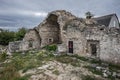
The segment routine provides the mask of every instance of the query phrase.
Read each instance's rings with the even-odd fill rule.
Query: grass
[[[113,71],[120,70],[120,65],[117,65],[109,63],[108,68],[109,66],[109,69]]]
[[[74,57],[83,61],[88,61],[88,58],[76,55],[70,55],[70,57]]]
[[[6,66],[0,71],[0,79],[3,80],[9,80],[7,79],[12,80],[13,80],[20,77],[19,73],[18,73],[16,68],[11,64],[12,65]]]
[[[21,77],[18,72],[20,70],[24,71],[22,72],[24,73],[30,69],[38,67],[43,65],[42,61],[43,62],[44,61],[48,61],[53,60],[54,56],[52,53],[45,51],[39,51],[41,52],[34,53],[34,54],[30,52],[30,53],[28,52],[24,54],[16,53],[14,53],[12,58],[11,58],[9,63],[6,63],[3,65],[0,66],[4,68],[2,69],[0,69],[0,79],[3,80],[27,80],[27,78],[25,77]],[[2,57],[3,60],[5,58],[6,60],[6,55],[2,55],[3,59]]]
[[[56,61],[67,64],[71,64],[73,66],[80,67],[80,61],[79,60],[68,55],[60,55],[62,56],[58,56],[54,59],[56,59]]]
[[[88,62],[88,63],[101,65],[102,62],[100,60],[92,59],[88,59],[88,58],[76,55],[68,55],[66,54],[62,55],[54,56],[52,51],[42,50],[41,51],[33,53],[34,52],[30,51],[25,52],[25,54],[18,53],[14,53],[12,58],[11,58],[9,63],[4,63],[0,66],[4,68],[2,69],[0,69],[0,79],[3,80],[29,80],[27,79],[31,76],[23,76],[22,78],[18,72],[20,70],[24,71],[22,72],[24,73],[28,71],[30,69],[42,66],[42,65],[46,63],[42,63],[45,62],[55,60],[59,62],[67,64],[71,64],[72,66],[79,67],[81,66],[81,61],[84,62]],[[102,72],[95,69],[96,68],[90,67],[89,65],[87,66],[83,66],[86,68],[94,74],[101,75],[102,77]],[[120,66],[115,65],[111,64],[110,63],[108,67],[112,70],[116,69],[114,70],[120,69]],[[3,62],[7,59],[7,55],[4,53],[2,54],[0,54],[0,58]],[[94,77],[92,77],[88,75],[86,76],[84,76],[83,80],[95,80]],[[58,75],[60,74],[58,70],[54,70],[53,73],[54,74]],[[111,80],[113,78],[109,76]]]
[[[82,78],[82,80],[97,80],[95,78],[89,75],[83,75]]]
[[[103,76],[102,75],[102,71],[97,70],[94,68],[90,66],[83,66],[86,68],[94,74],[99,75]]]
[[[4,52],[0,54],[0,62],[4,62],[7,58],[8,56],[6,52]]]
[[[46,49],[48,51],[56,51],[57,47],[57,45],[55,44],[50,44],[52,45],[48,45],[43,48]]]
[[[58,75],[61,73],[57,70],[55,70],[51,73]]]
[[[20,77],[13,79],[16,80],[28,80],[29,76],[22,76],[24,77]]]

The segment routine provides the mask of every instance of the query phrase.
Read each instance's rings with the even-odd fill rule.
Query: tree
[[[14,41],[15,35],[14,37],[15,32],[12,32],[11,30],[11,32],[7,30],[3,30],[0,34],[0,44],[3,45],[8,45],[9,42]]]
[[[19,29],[18,32],[15,33],[15,40],[22,40],[23,39],[25,34],[26,34],[27,30],[27,29],[23,27]]]
[[[89,11],[85,13],[87,19],[89,19],[93,17],[94,15],[90,12]]]
[[[8,45],[10,41],[11,42],[13,41],[22,40],[23,39],[25,34],[26,34],[27,30],[26,28],[21,28],[16,32],[15,32],[7,30],[2,30],[0,33],[0,45]]]

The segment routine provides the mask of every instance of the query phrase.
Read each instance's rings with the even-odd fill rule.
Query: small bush
[[[6,60],[7,56],[8,56],[6,52],[2,52],[4,53],[0,54],[0,61],[2,61]]]
[[[53,44],[52,45],[48,45],[44,47],[46,50],[51,51],[56,51],[57,47],[57,45]]]

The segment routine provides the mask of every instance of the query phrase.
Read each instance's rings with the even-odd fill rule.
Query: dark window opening
[[[29,47],[33,47],[33,41],[31,39],[29,42]]]
[[[100,46],[100,41],[96,40],[87,40],[87,48],[86,52],[90,54],[92,56],[97,56],[98,58],[99,54]]]
[[[52,43],[53,41],[53,39],[51,38],[47,40],[49,41],[47,42]]]
[[[101,31],[105,29],[101,28],[100,31],[101,29]]]
[[[96,56],[97,52],[97,49],[96,44],[90,44],[91,50],[91,54],[95,56]]]

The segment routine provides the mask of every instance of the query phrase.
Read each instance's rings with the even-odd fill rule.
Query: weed
[[[120,65],[117,65],[109,63],[109,65],[108,65],[111,70],[120,70]]]
[[[76,54],[77,55],[71,55],[71,57],[74,57],[83,61],[88,61],[88,59],[86,57],[80,56]]]
[[[55,70],[51,73],[58,75],[61,73],[57,70]]]
[[[48,45],[44,47],[46,50],[51,51],[56,51],[57,47],[57,45],[55,44],[51,44],[53,45]]]
[[[29,80],[27,79],[31,76],[30,75],[26,75],[24,76],[13,79],[16,80]]]
[[[0,54],[0,61],[5,61],[7,57],[8,56],[6,52],[2,52],[4,53]]]
[[[82,78],[82,80],[97,80],[95,78],[89,75],[83,75]]]
[[[102,63],[101,60],[97,59],[90,59],[89,62],[93,64],[93,63],[96,64],[101,64]]]
[[[102,75],[102,71],[97,70],[94,68],[90,66],[83,66],[86,68],[90,71],[95,74],[103,76]]]
[[[8,80],[13,80],[20,77],[19,73],[18,73],[16,68],[14,67],[15,66],[11,64],[11,65],[4,67],[0,73],[0,79],[3,80],[7,80],[10,79]]]
[[[34,65],[30,65],[26,66],[23,70],[23,73],[27,72],[26,71],[35,67]]]

